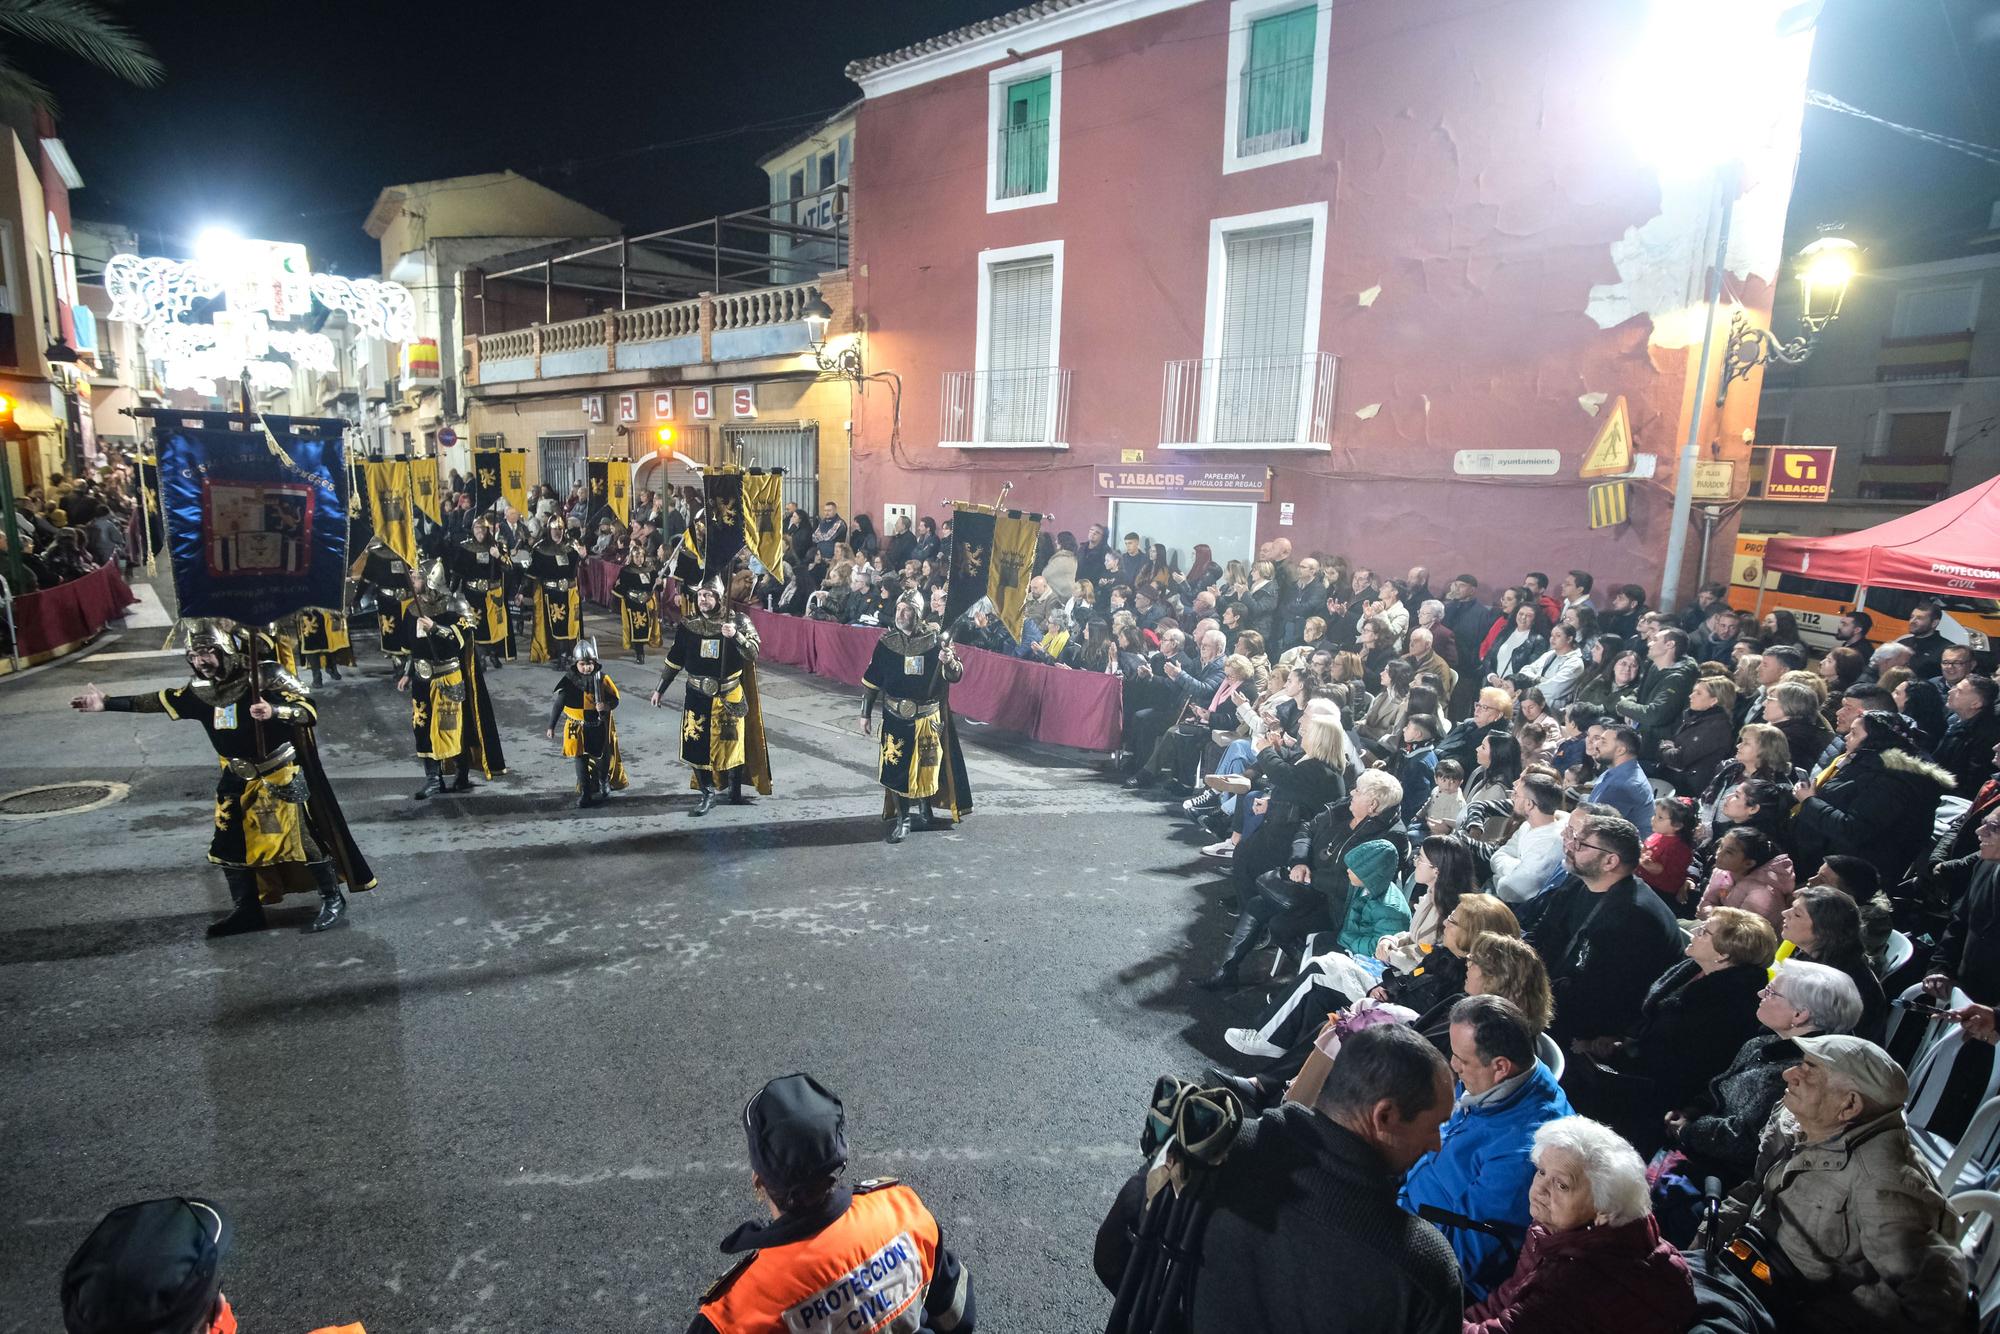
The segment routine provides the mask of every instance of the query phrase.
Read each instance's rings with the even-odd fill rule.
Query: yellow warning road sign
[[[1622,394],[1615,398],[1581,467],[1580,476],[1587,478],[1613,475],[1630,471],[1632,466],[1632,440],[1626,400]]]
[[[1593,530],[1626,523],[1628,516],[1628,483],[1620,481],[1592,485],[1588,490],[1589,513],[1589,525]]]

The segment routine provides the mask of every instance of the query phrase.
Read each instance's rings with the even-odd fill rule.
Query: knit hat
[[[1374,893],[1380,893],[1392,883],[1400,860],[1393,845],[1385,840],[1378,839],[1366,842],[1348,850],[1344,857],[1344,864],[1357,875],[1366,889]]]

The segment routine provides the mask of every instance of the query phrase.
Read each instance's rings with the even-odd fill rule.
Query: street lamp
[[[837,375],[858,381],[865,377],[858,347],[851,342],[830,356],[826,350],[826,339],[834,313],[821,295],[815,295],[801,313],[807,327],[809,347],[821,374]]]
[[[1815,240],[1801,251],[1796,266],[1803,293],[1799,321],[1804,333],[1784,342],[1768,330],[1752,325],[1740,307],[1734,312],[1724,354],[1722,382],[1716,404],[1721,406],[1733,381],[1768,363],[1795,366],[1808,359],[1825,327],[1838,318],[1846,294],[1858,268],[1859,247],[1848,239],[1828,236]]]

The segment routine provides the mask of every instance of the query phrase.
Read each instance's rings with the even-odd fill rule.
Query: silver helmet
[[[597,642],[594,637],[579,637],[572,649],[573,662],[580,664],[587,661],[594,663],[600,662]]]

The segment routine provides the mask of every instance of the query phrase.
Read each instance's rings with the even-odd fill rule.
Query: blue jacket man
[[[1503,1224],[1522,1237],[1530,1224],[1529,1191],[1535,1172],[1530,1156],[1534,1132],[1544,1123],[1573,1113],[1551,1070],[1536,1059],[1536,1027],[1515,1003],[1494,995],[1470,996],[1452,1009],[1450,1062],[1459,1081],[1457,1104],[1441,1132],[1439,1149],[1420,1158],[1407,1174],[1399,1201],[1413,1213],[1428,1205],[1476,1221]],[[1488,1233],[1447,1225],[1442,1228],[1460,1263],[1467,1302],[1481,1300],[1512,1272],[1512,1254]]]
[[[1589,797],[1590,801],[1609,805],[1641,832],[1650,831],[1655,795],[1650,783],[1639,762],[1640,738],[1634,729],[1621,726],[1606,729],[1599,756],[1607,766],[1593,787]]]

